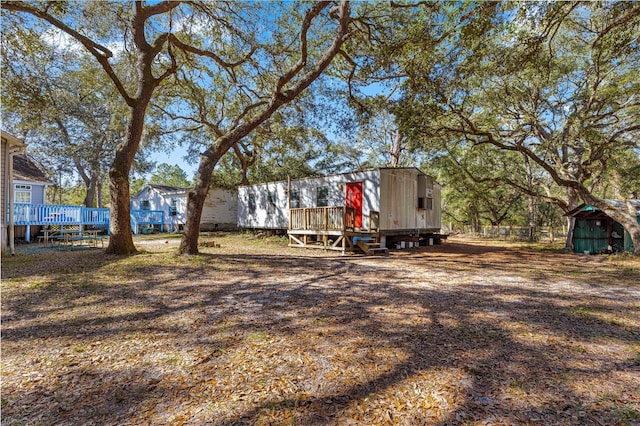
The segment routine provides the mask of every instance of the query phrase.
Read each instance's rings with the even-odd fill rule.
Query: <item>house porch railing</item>
[[[131,210],[130,214],[131,226],[133,233],[137,235],[141,231],[140,227],[146,225],[157,225],[164,226],[164,211],[160,210]]]
[[[26,226],[37,225],[93,225],[91,226],[109,225],[109,209],[103,208],[89,208],[82,206],[43,204],[19,203],[14,203],[14,224]]]
[[[84,226],[105,227],[109,233],[110,213],[109,209],[103,208],[88,208],[83,206],[44,204],[20,203],[14,203],[13,214],[13,222],[15,226],[26,226],[25,241],[30,242],[31,237],[30,226],[60,227],[59,229],[66,226],[70,227],[74,227],[81,233]],[[9,209],[7,209],[7,223],[9,223]]]
[[[340,206],[326,206],[328,207],[296,208],[289,210],[289,230],[296,230],[329,231],[344,231],[348,229],[354,230],[355,224],[355,208]]]

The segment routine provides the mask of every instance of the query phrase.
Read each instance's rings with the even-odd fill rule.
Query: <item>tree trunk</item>
[[[622,224],[628,232],[631,238],[634,248],[634,252],[636,255],[640,255],[640,224],[636,223]]]
[[[109,173],[110,181],[109,185],[111,205],[110,222],[110,239],[106,252],[110,254],[128,255],[136,253],[130,222],[130,198],[129,173],[143,133],[146,107],[150,98],[150,93],[146,101],[140,101],[131,109],[131,116],[124,142],[117,147],[115,157]]]
[[[535,199],[532,194],[534,193],[533,180],[533,173],[529,157],[523,153],[523,156],[526,167],[527,180],[528,200],[529,226],[529,233],[528,238],[529,242],[535,242],[536,224],[536,220]]]
[[[83,203],[85,207],[91,208],[96,206],[95,202],[96,196],[97,187],[98,181],[97,183],[97,177],[93,176],[92,175],[87,186],[86,184],[86,196]]]
[[[403,148],[402,146],[403,134],[398,130],[396,130],[391,132],[390,136],[391,142],[389,153],[391,157],[390,162],[390,167],[398,167],[400,163],[400,159]]]
[[[249,185],[248,173],[248,169],[255,163],[256,157],[251,154],[244,154],[240,148],[237,143],[233,145],[233,149],[240,164],[241,168],[241,180],[240,185]]]
[[[195,179],[196,183],[194,188],[188,192],[187,201],[187,216],[183,235],[179,249],[179,253],[193,255],[198,254],[198,242],[200,227],[200,223],[205,200],[211,183],[213,171],[221,156],[218,149],[212,152],[208,151],[202,154]]]
[[[620,223],[629,234],[633,244],[635,254],[640,254],[640,223],[637,222],[637,214],[634,207],[624,210],[620,209],[615,209],[602,206],[595,206],[603,210],[608,215],[616,221]]]
[[[580,204],[580,198],[576,191],[571,188],[567,188],[567,211],[564,212],[565,214],[575,208]],[[565,245],[565,249],[571,250],[573,245],[573,234],[575,223],[575,219],[568,217],[567,219],[568,231],[566,237]]]
[[[97,185],[97,207],[99,208],[103,208],[103,200],[102,183],[103,185],[102,179],[99,179]]]

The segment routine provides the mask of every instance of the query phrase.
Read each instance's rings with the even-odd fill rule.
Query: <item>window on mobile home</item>
[[[298,189],[292,189],[290,195],[290,208],[300,208],[300,193]]]
[[[277,195],[276,191],[269,191],[268,193],[267,206],[267,213],[270,214],[275,214],[276,212],[276,205]]]
[[[256,207],[255,194],[251,193],[249,194],[248,195],[248,208],[249,214],[254,214],[256,210]]]
[[[172,216],[176,216],[177,214],[177,200],[176,198],[172,198],[170,202],[170,215]]]
[[[329,188],[327,187],[318,187],[317,190],[317,194],[316,205],[317,207],[321,207],[328,206],[328,202]]]

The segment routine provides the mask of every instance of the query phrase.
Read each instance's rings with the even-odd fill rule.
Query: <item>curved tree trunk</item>
[[[212,154],[206,151],[201,157],[200,162],[195,179],[196,183],[194,188],[188,192],[187,201],[187,216],[184,231],[179,249],[179,253],[193,255],[198,254],[198,242],[200,227],[200,223],[205,200],[211,183],[213,171],[219,160],[218,149]]]
[[[565,214],[575,208],[580,204],[580,197],[574,189],[568,187],[567,192],[567,210],[564,212]],[[567,233],[565,243],[565,249],[569,250],[573,248],[573,233],[575,225],[575,219],[571,217],[567,217]]]
[[[295,66],[280,76],[270,100],[263,110],[245,123],[237,126],[224,135],[220,134],[214,144],[201,155],[200,164],[196,177],[196,187],[188,193],[187,208],[187,217],[185,229],[179,250],[179,254],[197,254],[200,222],[202,211],[211,180],[213,171],[220,158],[233,146],[267,120],[282,106],[290,102],[294,99],[324,72],[350,35],[349,26],[351,21],[350,12],[350,2],[342,0],[336,9],[331,10],[340,21],[334,38],[316,64],[312,66],[308,71],[301,75],[307,63],[307,34],[311,21],[316,18],[329,3],[315,3],[307,13],[302,25],[301,42],[301,56]],[[186,48],[177,39],[171,38],[179,47]],[[300,79],[292,83],[293,78],[300,75]]]
[[[636,223],[630,223],[627,225],[623,224],[626,230],[628,231],[634,246],[634,252],[636,255],[640,255],[640,224]]]
[[[615,209],[607,206],[597,205],[595,206],[604,211],[608,215],[623,226],[626,232],[628,232],[633,244],[635,254],[640,255],[640,223],[638,223],[637,214],[634,206],[622,209]]]

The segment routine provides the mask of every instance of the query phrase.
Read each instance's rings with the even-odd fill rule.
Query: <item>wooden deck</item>
[[[289,210],[289,221],[288,234],[290,247],[317,248],[327,250],[352,251],[359,245],[354,241],[354,237],[367,237],[372,241],[377,241],[379,230],[379,212],[370,211],[369,226],[365,229],[355,227],[355,209],[342,206],[328,206],[326,207],[298,208]]]
[[[105,228],[107,233],[109,232],[110,212],[108,208],[88,208],[83,206],[44,204],[20,203],[14,203],[14,226],[26,226],[25,237],[25,241],[30,242],[31,238],[30,226],[37,226],[47,230],[74,230],[81,234],[84,228]]]

